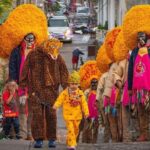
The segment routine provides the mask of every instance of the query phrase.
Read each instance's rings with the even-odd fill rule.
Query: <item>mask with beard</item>
[[[138,40],[139,46],[142,47],[146,45],[147,41],[147,37],[146,33],[142,32],[139,32],[138,34],[138,38],[137,36]]]
[[[26,43],[26,48],[29,49],[33,49],[35,44],[35,36],[31,33],[27,34],[24,38],[24,42]]]
[[[92,78],[91,84],[91,88],[92,90],[96,90],[97,89],[98,81],[98,80],[94,78],[93,80]]]

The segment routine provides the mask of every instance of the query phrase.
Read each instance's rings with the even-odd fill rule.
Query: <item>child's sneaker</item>
[[[34,146],[34,148],[42,148],[43,144],[43,140],[36,140]]]
[[[68,146],[67,150],[75,150],[77,149],[73,146],[69,147]]]
[[[48,147],[51,148],[55,148],[56,147],[55,140],[49,140]]]

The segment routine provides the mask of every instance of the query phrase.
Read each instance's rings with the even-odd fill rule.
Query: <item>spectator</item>
[[[12,138],[10,137],[10,133],[11,125],[15,126],[14,127],[14,129],[16,134],[16,138],[19,139],[20,139],[19,130],[19,120],[18,116],[19,112],[18,114],[17,99],[17,94],[18,86],[15,81],[11,80],[6,83],[2,97],[3,97],[3,106],[4,110],[3,110],[4,112],[3,113],[5,118],[4,131],[6,138]]]

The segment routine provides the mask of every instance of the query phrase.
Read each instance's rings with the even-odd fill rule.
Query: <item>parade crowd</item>
[[[80,52],[74,51],[73,64],[73,70],[69,75],[65,62],[59,52],[63,44],[56,38],[48,39],[47,34],[47,26],[43,12],[31,4],[25,4],[14,10],[10,16],[10,21],[15,15],[24,10],[32,11],[32,20],[34,25],[34,15],[40,14],[41,21],[43,25],[37,26],[27,23],[21,18],[19,23],[16,20],[17,28],[12,32],[12,38],[5,48],[5,42],[2,47],[3,53],[1,51],[0,56],[9,55],[9,75],[3,90],[2,96],[3,106],[3,114],[4,120],[3,127],[5,138],[14,138],[19,139],[34,140],[34,148],[42,148],[44,140],[48,140],[48,147],[56,147],[57,120],[56,111],[59,107],[62,107],[63,113],[63,117],[65,121],[67,130],[67,137],[66,142],[68,150],[75,150],[79,139],[84,143],[97,143],[99,132],[99,128],[104,128],[104,137],[103,142],[129,142],[136,141],[138,142],[149,141],[149,122],[150,100],[150,77],[149,79],[150,68],[150,5],[143,5],[135,6],[128,11],[124,19],[123,25],[113,29],[107,33],[103,44],[98,51],[96,60],[86,61],[77,72],[78,55],[75,54]],[[4,42],[7,33],[7,26],[3,33]],[[18,23],[28,27],[19,29]],[[64,89],[59,94],[59,85]],[[43,27],[42,33],[38,32]],[[7,23],[3,25],[8,26]],[[13,37],[14,34],[16,38]]]

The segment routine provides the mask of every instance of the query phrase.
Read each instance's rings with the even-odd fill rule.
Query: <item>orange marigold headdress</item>
[[[137,46],[137,33],[140,32],[144,32],[148,34],[149,36],[150,32],[150,5],[137,5],[133,7],[126,13],[126,14],[124,18],[123,25],[123,33],[126,46],[128,46],[128,48],[132,50],[133,49]]]
[[[130,49],[126,46],[123,35],[123,34],[122,30],[117,37],[116,40],[116,41],[114,45],[113,50],[114,60],[116,61],[120,61],[126,58],[127,58],[129,50]]]
[[[116,39],[121,30],[121,27],[119,27],[121,26],[117,27],[113,29],[106,34],[105,42],[105,46],[106,52],[109,58],[113,61],[114,61],[114,57],[113,52],[114,45],[116,41]]]
[[[37,44],[41,44],[44,40],[48,39],[47,28],[47,22],[46,17],[43,11],[34,5],[32,4],[24,4],[19,6],[10,13],[7,19],[0,27],[0,57],[2,57],[4,58],[9,56],[13,48],[14,48],[19,45],[22,40],[23,40],[24,36],[28,34],[28,33],[32,33],[35,35]]]
[[[103,73],[107,71],[108,71],[109,67],[109,64],[113,62],[112,61],[108,56],[106,52],[105,45],[104,43],[99,49],[98,52],[96,59],[97,65],[101,73]]]
[[[97,65],[96,61],[94,60],[92,61],[88,61],[82,66],[81,66],[79,71],[80,77],[80,85],[83,90],[87,89],[88,88],[89,88],[91,81],[93,78],[98,79],[99,79],[99,78],[101,74],[101,73],[98,68]]]

